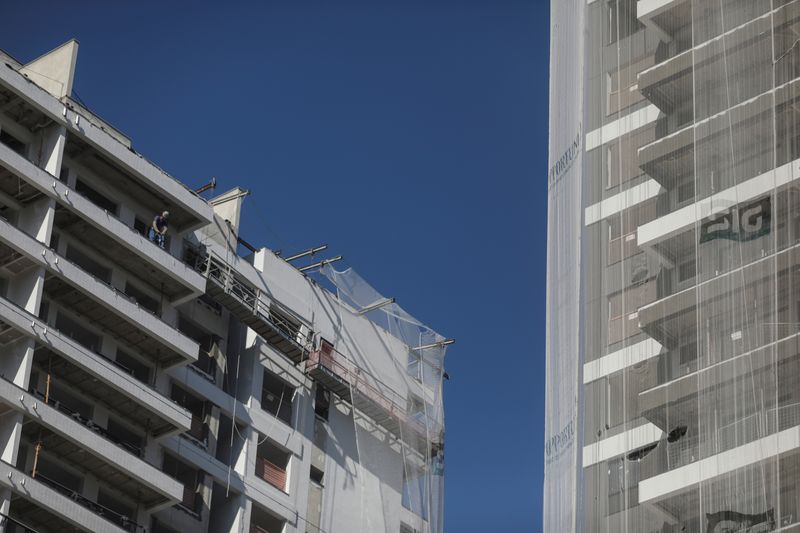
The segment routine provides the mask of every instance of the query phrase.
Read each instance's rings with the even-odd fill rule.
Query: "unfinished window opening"
[[[151,296],[134,284],[127,280],[126,283],[124,293],[128,296],[141,307],[146,309],[159,317],[161,313],[161,306],[159,300]]]
[[[178,330],[199,344],[200,348],[200,352],[197,361],[193,362],[191,366],[193,369],[198,370],[210,381],[215,382],[218,366],[214,353],[218,337],[206,331],[201,327],[188,319],[183,315],[179,314],[178,321]]]
[[[118,444],[135,455],[141,456],[141,448],[144,440],[142,435],[130,429],[125,425],[117,421],[113,418],[109,417],[106,432],[109,437]]]
[[[326,421],[328,421],[330,405],[330,392],[321,385],[318,384],[316,388],[314,409],[316,415]]]
[[[133,356],[123,351],[118,349],[116,355],[116,365],[130,374],[140,381],[149,384],[152,370],[150,366],[142,362]]]
[[[293,408],[294,388],[276,375],[265,368],[263,372],[263,380],[261,400],[261,408],[272,414],[287,424],[291,424]]]
[[[259,435],[259,441],[263,440],[265,441],[258,445],[255,469],[255,475],[275,487],[286,492],[287,471],[290,458],[290,453],[283,450],[272,444],[269,440],[265,440],[263,435]]]
[[[162,471],[183,484],[184,488],[182,500],[176,507],[187,512],[199,520],[203,504],[202,495],[204,472],[191,467],[169,453],[165,453],[162,466]]]
[[[262,509],[255,504],[252,506],[251,517],[251,522],[250,533],[280,533],[284,530],[285,522]]]
[[[2,130],[0,133],[0,141],[11,149],[15,152],[24,157],[26,157],[27,145],[16,137],[11,134],[6,130]]]
[[[102,515],[111,521],[125,528],[130,528],[133,524],[133,518],[135,514],[135,506],[126,503],[108,491],[101,488],[98,493],[97,500],[97,504],[101,507]]]
[[[83,346],[92,352],[98,353],[101,345],[101,337],[83,326],[59,310],[55,323],[56,329],[79,344]]]
[[[66,250],[65,257],[83,270],[108,285],[111,281],[112,270],[104,266],[71,244],[68,244]]]
[[[84,481],[83,477],[71,472],[59,464],[46,458],[40,454],[36,460],[36,472],[31,471],[31,477],[43,482],[59,492],[69,495],[79,495],[83,488]]]
[[[93,415],[93,406],[89,403],[73,393],[65,386],[58,382],[58,376],[56,376],[50,381],[49,392],[49,403],[59,410],[71,416],[77,415],[84,420],[91,420]],[[47,379],[47,375],[45,371],[45,380]]]
[[[191,438],[189,439],[204,448],[207,446],[208,426],[206,420],[207,402],[193,395],[177,384],[173,383],[170,397],[183,407],[190,411],[191,415],[191,426],[189,432],[182,434]]]
[[[86,197],[86,198],[99,207],[110,213],[114,214],[116,217],[118,208],[117,204],[82,180],[78,179],[75,186],[75,191]]]

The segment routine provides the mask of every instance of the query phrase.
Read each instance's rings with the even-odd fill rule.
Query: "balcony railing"
[[[98,425],[91,419],[85,417],[76,411],[73,410],[61,401],[50,398],[46,403],[57,410],[106,439],[130,453],[140,458],[142,454],[141,448],[131,443],[117,438],[108,433],[106,429]],[[41,392],[35,389],[31,388],[30,393],[44,402],[46,396]]]
[[[132,533],[147,533],[145,527],[133,521],[128,517],[116,512],[93,501],[87,498],[78,492],[44,476],[37,472],[35,476],[31,474],[32,477],[66,496],[80,505],[87,508],[94,513],[118,525],[124,529]]]
[[[286,470],[261,457],[257,457],[256,462],[256,468],[255,472],[256,476],[264,480],[275,487],[285,492],[286,482]]]

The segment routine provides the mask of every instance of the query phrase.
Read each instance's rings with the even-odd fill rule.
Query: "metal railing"
[[[146,528],[132,520],[128,517],[110,509],[87,498],[78,492],[55,481],[37,472],[34,476],[31,472],[31,477],[39,481],[93,512],[93,513],[119,525],[131,533],[146,533]]]
[[[38,531],[23,523],[3,513],[0,513],[0,526],[5,531],[6,526],[10,524],[23,528],[23,533],[39,533]]]
[[[310,338],[300,340],[303,321],[297,317],[288,308],[273,300],[267,299],[261,290],[253,287],[248,283],[237,276],[232,266],[214,254],[208,253],[188,242],[186,259],[187,263],[243,306],[248,308],[254,317],[271,325],[276,332],[303,352],[308,352],[310,344]],[[295,318],[295,323],[281,317],[278,313],[282,313]]]
[[[140,447],[128,442],[117,438],[112,435],[104,428],[95,423],[92,419],[87,418],[69,407],[63,402],[57,399],[49,398],[47,404],[62,413],[116,445],[124,449],[130,453],[138,457],[142,457],[142,451]],[[43,402],[45,401],[45,394],[36,389],[31,388],[29,392]]]
[[[441,440],[441,427],[431,420],[432,428],[410,415],[400,402],[404,402],[405,398],[398,393],[390,389],[376,378],[359,368],[351,361],[334,350],[327,353],[318,350],[310,353],[306,365],[307,372],[316,368],[322,368],[341,382],[349,387],[353,393],[359,394],[383,411],[386,415],[414,433],[420,438],[436,443]]]

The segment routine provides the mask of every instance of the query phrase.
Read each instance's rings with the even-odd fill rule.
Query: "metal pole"
[[[326,244],[317,247],[311,248],[307,250],[291,256],[286,258],[285,257],[285,261],[290,262],[297,259],[311,255],[313,256],[316,253],[326,250],[329,246]]]

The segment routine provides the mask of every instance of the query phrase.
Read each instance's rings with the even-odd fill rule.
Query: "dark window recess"
[[[151,368],[147,365],[134,357],[120,350],[117,350],[115,363],[139,380],[145,383],[150,383]]]
[[[175,400],[177,403],[191,412],[191,427],[187,434],[204,444],[205,444],[208,432],[208,426],[205,422],[206,402],[194,396],[176,384],[172,384],[172,388],[171,399]]]
[[[194,469],[168,453],[165,453],[162,468],[163,472],[177,480],[183,484],[184,488],[182,500],[177,506],[187,510],[197,518],[199,517],[202,506],[202,494],[201,490],[204,474],[204,472]]]
[[[101,489],[98,493],[97,502],[98,504],[106,509],[111,511],[109,518],[111,521],[124,526],[128,525],[130,520],[132,520],[135,509],[133,506],[128,505]]]
[[[87,420],[91,420],[93,413],[93,406],[75,395],[64,386],[60,385],[57,377],[51,382],[49,398],[51,403],[58,409],[63,411],[65,410],[71,413],[76,413]]]
[[[221,315],[222,311],[222,306],[210,296],[204,293],[199,297],[197,298],[197,302],[205,305],[209,307],[212,311],[218,315]]]
[[[315,396],[315,402],[314,404],[315,414],[328,421],[330,404],[330,392],[325,389],[321,385],[317,385]]]
[[[39,311],[38,316],[41,321],[47,322],[49,311],[49,300],[42,300]]]
[[[112,439],[122,444],[131,451],[137,455],[140,455],[142,445],[143,441],[143,437],[134,431],[117,422],[113,418],[109,418],[106,432]]]
[[[116,215],[118,206],[117,204],[102,194],[79,179],[76,182],[75,190],[84,196],[97,206],[107,211]]]
[[[70,261],[74,263],[83,270],[108,284],[111,282],[111,269],[105,267],[100,264],[81,251],[68,244],[65,256]]]
[[[67,183],[68,179],[69,171],[68,167],[64,166],[62,166],[59,173],[59,180],[62,182]]]
[[[211,350],[213,342],[213,335],[205,331],[183,316],[179,314],[178,321],[178,330],[199,344],[201,349],[207,351],[207,352]]]
[[[60,492],[71,492],[80,493],[83,486],[83,478],[68,471],[59,465],[44,458],[40,454],[37,464],[36,477],[47,484],[51,485],[55,484]]]
[[[261,401],[261,408],[288,424],[291,424],[292,412],[292,404],[294,389],[276,375],[264,368]]]
[[[60,236],[60,234],[54,231],[51,236],[49,248],[57,252]]]
[[[132,298],[137,304],[155,314],[160,316],[160,302],[129,282],[126,282],[125,290],[125,294]]]
[[[318,469],[311,465],[310,474],[310,480],[322,486],[323,482],[324,472]]]
[[[95,334],[61,312],[58,312],[55,323],[56,328],[62,333],[93,352],[99,353],[101,341],[101,337]]]
[[[0,142],[6,145],[21,156],[25,157],[26,144],[3,129],[0,133]]]
[[[138,218],[135,218],[134,223],[134,230],[138,233],[145,236],[149,235],[149,227],[147,223]]]

